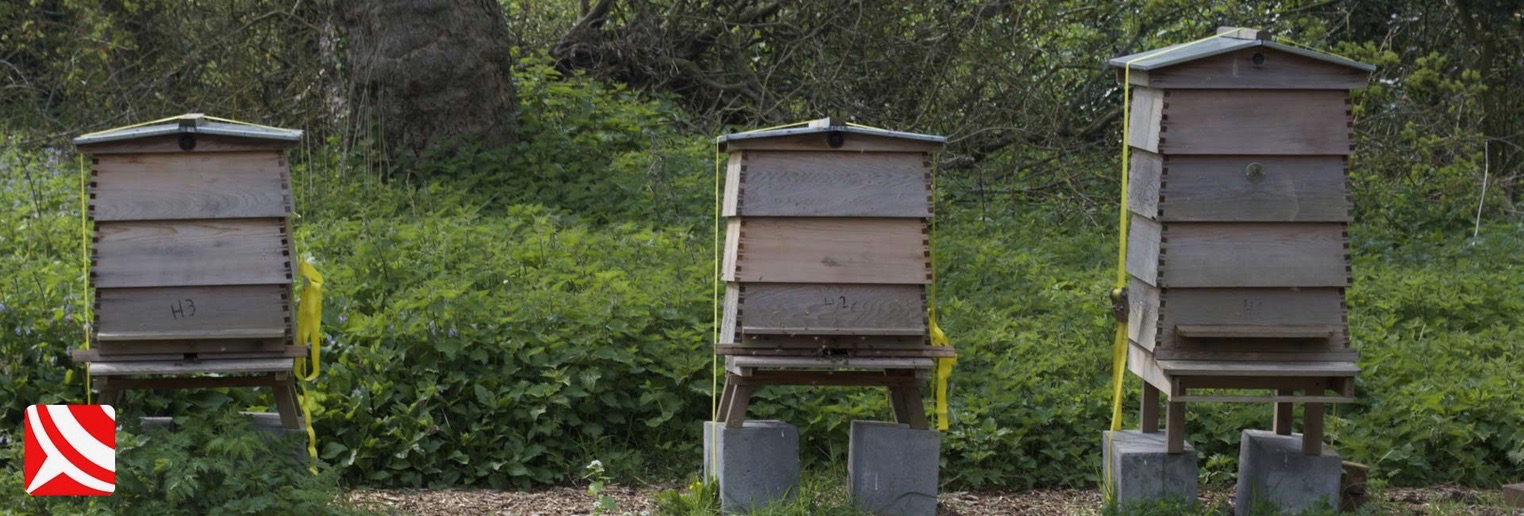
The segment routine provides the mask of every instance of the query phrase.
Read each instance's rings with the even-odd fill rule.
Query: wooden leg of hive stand
[[[1304,403],[1304,421],[1302,450],[1305,455],[1320,455],[1322,451],[1323,431],[1323,403]]]
[[[727,377],[726,381],[718,402],[718,412],[716,420],[722,422],[728,420],[728,411],[731,400],[734,395],[735,387],[732,381]]]
[[[1140,430],[1144,433],[1158,433],[1160,393],[1160,389],[1146,382],[1143,382],[1142,399],[1140,414]]]
[[[1273,427],[1274,432],[1279,435],[1292,435],[1293,403],[1289,402],[1275,402],[1273,405],[1274,412]],[[1277,389],[1277,394],[1284,396],[1294,395],[1294,389]]]
[[[907,424],[912,428],[924,430],[930,428],[918,387],[914,382],[890,387],[891,391],[898,391],[901,402],[905,408],[905,418],[899,422]]]
[[[282,427],[288,429],[300,429],[300,417],[293,380],[289,378],[285,378],[276,381],[272,386],[277,409],[281,420]]]
[[[98,378],[93,380],[96,384],[99,394],[96,400],[97,404],[116,406],[120,404],[125,396],[125,390],[115,386],[115,383],[109,378]]]
[[[909,424],[909,413],[906,399],[903,395],[903,391],[900,387],[892,386],[887,386],[886,389],[889,401],[893,410],[894,420],[898,423]]]
[[[731,402],[726,412],[726,416],[725,420],[727,428],[741,428],[745,420],[747,408],[751,397],[754,393],[757,387],[753,385],[745,384],[740,384],[735,386],[734,391],[731,397]]]
[[[1185,437],[1185,402],[1171,401],[1167,403],[1166,414],[1167,419],[1166,426],[1166,452],[1172,454],[1183,453]]]

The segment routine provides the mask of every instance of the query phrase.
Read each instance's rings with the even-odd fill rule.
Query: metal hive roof
[[[73,139],[74,146],[85,145],[173,134],[190,133],[285,141],[299,141],[303,133],[301,130],[276,128],[210,117],[197,113],[190,113],[142,125],[131,126],[86,134]]]
[[[1109,66],[1124,67],[1132,60],[1131,68],[1137,70],[1153,70],[1216,55],[1254,47],[1265,47],[1317,60],[1370,72],[1377,68],[1373,65],[1359,62],[1333,55],[1314,51],[1265,39],[1246,39],[1230,36],[1226,36],[1205,40],[1200,40],[1114,58],[1108,61]]]
[[[735,141],[816,133],[839,132],[924,141],[945,144],[947,138],[940,136],[907,132],[894,131],[849,124],[844,122],[834,123],[831,118],[823,118],[810,121],[804,126],[757,130],[751,131],[727,134],[715,138],[715,143],[723,143]]]

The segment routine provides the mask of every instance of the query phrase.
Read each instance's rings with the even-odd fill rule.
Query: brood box
[[[1129,68],[1132,93],[1129,134],[1131,174],[1127,205],[1132,214],[1127,252],[1129,368],[1146,380],[1144,426],[1156,425],[1157,415],[1149,412],[1160,388],[1170,395],[1171,411],[1187,401],[1277,401],[1277,430],[1289,431],[1289,402],[1308,402],[1308,435],[1319,429],[1312,416],[1326,402],[1352,400],[1356,357],[1349,345],[1344,290],[1351,282],[1347,233],[1351,207],[1347,178],[1353,126],[1349,90],[1365,87],[1372,66],[1269,41],[1267,34],[1248,29],[1222,29],[1217,38],[1111,59],[1110,65]],[[1274,390],[1268,394],[1191,393],[1192,389]]]
[[[895,407],[913,411],[901,417],[924,426],[918,393],[911,408],[908,393],[917,377],[932,367],[932,356],[950,356],[952,350],[928,346],[927,286],[931,279],[928,221],[931,216],[931,156],[945,145],[941,137],[866,128],[821,119],[802,127],[729,134],[716,140],[729,155],[722,209],[728,219],[722,272],[726,287],[718,353],[727,356],[728,379],[724,412],[732,426],[740,425],[750,391],[734,396],[734,385],[811,384],[894,385]],[[869,369],[874,373],[850,373],[841,369]]]

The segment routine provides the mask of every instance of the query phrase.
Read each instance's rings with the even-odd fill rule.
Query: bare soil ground
[[[594,499],[585,488],[569,486],[539,489],[525,492],[482,490],[360,490],[350,493],[350,499],[360,505],[385,512],[426,515],[478,515],[491,514],[537,516],[581,515],[590,513]],[[1036,489],[1016,492],[950,492],[941,494],[939,514],[954,516],[1015,515],[1076,515],[1099,514],[1102,504],[1100,493],[1093,489]],[[1499,505],[1500,500],[1496,491],[1441,486],[1421,488],[1390,488],[1373,500],[1377,514],[1524,516],[1524,510],[1510,510]],[[619,513],[657,513],[652,497],[658,491],[673,487],[645,487],[609,486],[605,492],[616,499]],[[1232,501],[1232,490],[1207,490],[1201,497],[1203,504],[1225,506]]]

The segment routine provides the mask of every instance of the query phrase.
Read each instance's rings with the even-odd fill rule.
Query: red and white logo
[[[27,493],[34,496],[103,496],[111,494],[115,488],[115,411],[110,405],[32,405],[26,409],[25,418],[24,482]]]

